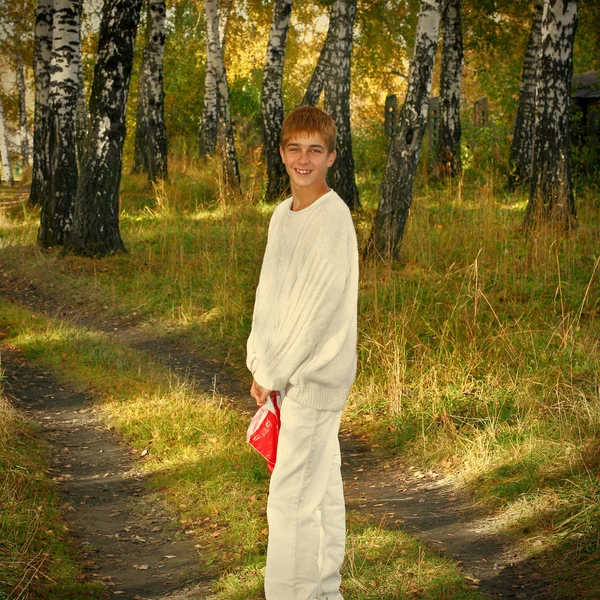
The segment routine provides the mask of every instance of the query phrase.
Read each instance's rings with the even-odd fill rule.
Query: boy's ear
[[[328,168],[332,166],[337,156],[336,150],[334,150],[328,157],[327,162],[327,164],[326,162]]]
[[[284,154],[284,150],[282,146],[280,144],[279,149],[279,150],[282,162],[285,164]]]

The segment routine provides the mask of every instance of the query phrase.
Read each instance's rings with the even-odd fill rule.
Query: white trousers
[[[265,579],[266,600],[343,600],[340,590],[340,571],[345,551],[345,507],[341,474],[341,463],[338,434],[342,411],[314,410],[285,398],[281,411],[281,427],[278,445],[276,465],[271,478],[267,510],[269,533]]]

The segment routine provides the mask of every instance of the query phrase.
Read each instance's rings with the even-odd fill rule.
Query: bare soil
[[[114,432],[107,432],[95,417],[90,398],[64,389],[49,375],[30,365],[15,351],[4,347],[2,361],[18,402],[28,407],[46,427],[46,438],[54,448],[56,476],[65,495],[66,517],[84,554],[86,572],[106,582],[111,589],[125,592],[124,598],[207,598],[209,585],[193,590],[198,582],[208,582],[210,575],[199,571],[197,553],[192,542],[180,535],[152,500],[144,481],[135,471],[136,459]],[[401,456],[391,457],[343,428],[341,435],[344,476],[348,509],[367,515],[373,523],[389,529],[400,528],[419,537],[436,553],[455,559],[469,582],[494,598],[548,600],[565,599],[545,577],[540,562],[522,561],[513,542],[487,532],[493,517],[475,505],[467,493],[457,488],[450,479],[436,472],[421,473],[403,463]],[[212,391],[216,388],[241,410],[251,414],[256,409],[247,391],[249,382],[238,373],[233,373],[223,363],[191,349],[172,336],[157,336],[133,319],[65,302],[47,291],[42,291],[35,282],[16,277],[0,264],[0,296],[51,316],[104,332],[125,345],[143,350],[175,371],[186,374],[200,390]],[[194,584],[175,592],[186,581]]]

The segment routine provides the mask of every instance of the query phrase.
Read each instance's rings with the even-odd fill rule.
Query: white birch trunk
[[[103,256],[122,251],[124,247],[119,231],[119,190],[122,168],[122,153],[126,130],[125,117],[135,42],[142,0],[105,0],[99,34],[98,53],[90,99],[90,128],[84,153],[77,191],[73,229],[67,245],[70,250],[80,255]]]
[[[21,56],[19,54],[17,61],[16,80],[19,96],[20,135],[21,143],[21,152],[23,164],[23,168],[27,168],[30,164],[29,155],[29,145],[27,121],[26,94],[26,88],[24,66]]]
[[[440,0],[421,0],[414,51],[410,71],[407,95],[399,116],[395,134],[390,145],[387,163],[380,191],[380,200],[372,232],[366,250],[366,254],[375,253],[384,258],[390,260],[396,256],[398,252],[411,206],[414,182],[423,137],[426,125],[428,102],[431,89],[433,68],[437,46],[440,17]]]
[[[223,169],[224,183],[236,192],[240,190],[240,179],[238,163],[235,147],[234,136],[229,104],[229,93],[225,67],[219,37],[219,24],[217,0],[205,0],[205,7],[207,38],[207,64],[211,66],[209,70],[207,65],[207,73],[212,70],[213,81],[216,88],[217,120],[214,124],[221,123],[222,132],[219,136],[219,143]],[[209,125],[213,128],[213,121]]]
[[[261,100],[263,121],[264,143],[268,181],[266,195],[266,201],[276,201],[287,191],[289,184],[287,174],[279,153],[281,131],[284,115],[282,92],[283,74],[286,42],[292,7],[292,0],[276,0],[274,4],[274,11],[267,51],[262,88],[262,95]]]
[[[224,55],[225,52],[225,46],[231,13],[233,5],[233,0],[222,0],[218,3],[219,33],[219,41]]]
[[[46,144],[49,115],[49,94],[50,64],[52,48],[52,16],[53,4],[52,0],[39,0],[36,10],[34,57],[35,103],[33,149],[32,158],[32,180],[29,200],[29,204],[33,206],[41,206],[48,194],[47,187],[49,178],[47,149]]]
[[[163,62],[166,33],[165,24],[166,9],[164,0],[149,0],[148,5],[148,13],[149,35],[143,56],[138,91],[137,118],[136,127],[134,157],[134,171],[143,171],[147,173],[150,181],[167,178],[167,136],[164,115]]]
[[[87,136],[89,121],[88,117],[84,77],[83,72],[83,68],[81,60],[81,37],[80,35],[79,53],[80,51],[78,77],[78,93],[76,111],[76,124],[77,146],[77,154],[78,164],[81,164],[84,151],[85,141]],[[81,5],[80,19],[81,19],[83,8],[83,4]]]
[[[222,55],[224,55],[224,48],[233,0],[225,0],[216,7],[217,17],[217,25],[213,22],[206,22],[206,66],[204,86],[204,97],[202,117],[198,140],[198,156],[215,155],[217,148],[218,125],[220,109],[219,85],[217,79],[217,74],[214,62],[214,43],[212,48],[209,33],[209,25],[211,31],[218,28],[218,37]],[[214,12],[211,6],[211,18],[215,20]]]
[[[2,100],[0,97],[0,156],[2,164],[3,178],[6,184],[12,186],[14,183],[10,161],[8,147],[8,143],[4,111]]]
[[[535,4],[532,24],[525,54],[517,113],[513,134],[509,162],[511,169],[509,176],[509,184],[511,188],[529,181],[531,167],[533,134],[535,123],[536,91],[541,50],[542,23],[545,1],[537,0]]]
[[[461,7],[461,0],[445,0],[445,5],[442,17],[442,59],[440,83],[440,115],[437,157],[443,173],[453,176],[458,176],[461,172],[461,156],[460,151],[461,135],[460,102],[461,72],[463,61],[463,49]]]
[[[337,158],[328,173],[328,183],[339,195],[351,210],[360,205],[358,191],[355,180],[351,133],[350,112],[350,93],[351,57],[353,42],[353,29],[356,11],[356,0],[334,0],[331,13],[328,37],[330,44],[324,64],[324,109],[333,119],[337,128]]]
[[[38,237],[40,244],[45,247],[64,244],[72,228],[74,204],[78,178],[76,148],[76,108],[79,83],[78,76],[80,65],[80,0],[54,0],[52,39],[52,56],[50,68],[50,118],[48,135],[49,159],[49,193],[42,204],[41,219]]]
[[[525,216],[525,226],[529,227],[540,221],[552,221],[560,227],[570,228],[575,217],[575,206],[572,186],[570,144],[570,103],[574,40],[577,21],[577,0],[549,0],[542,27],[542,48],[536,97],[536,112],[529,200]]]

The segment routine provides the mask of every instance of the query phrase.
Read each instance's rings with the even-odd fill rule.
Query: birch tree
[[[511,188],[529,181],[531,167],[533,136],[535,123],[536,91],[541,50],[542,25],[544,6],[544,0],[535,1],[532,24],[524,60],[517,113],[511,146],[509,163],[510,167],[509,184]]]
[[[72,228],[74,203],[78,178],[76,148],[76,107],[79,84],[78,77],[80,66],[80,0],[54,0],[52,36],[52,51],[49,86],[50,114],[46,143],[49,149],[49,183],[46,196],[43,201],[38,239],[42,246],[47,247],[64,244]]]
[[[333,0],[327,36],[303,100],[303,104],[316,105],[324,89],[324,110],[333,118],[337,128],[337,158],[328,173],[328,183],[335,190],[351,209],[360,205],[355,181],[350,122],[350,71],[353,40],[353,29],[356,12],[356,0]]]
[[[289,185],[287,174],[279,153],[281,130],[284,116],[282,90],[285,50],[292,6],[292,0],[275,0],[273,17],[267,51],[261,96],[264,138],[264,149],[266,161],[268,181],[266,195],[266,201],[275,201],[285,193]]]
[[[235,145],[233,128],[229,104],[229,92],[222,50],[219,38],[219,18],[217,0],[205,0],[205,11],[207,46],[207,67],[205,85],[205,98],[200,148],[202,153],[210,154],[214,147],[213,142],[218,136],[225,184],[235,191],[240,191],[240,180],[239,169]]]
[[[325,71],[326,81],[324,99],[324,110],[333,118],[337,128],[337,158],[328,173],[328,182],[351,209],[360,206],[358,191],[355,180],[350,117],[350,92],[351,58],[353,42],[353,29],[356,12],[356,0],[334,0],[332,11],[332,20],[329,27],[332,31],[331,44]]]
[[[21,54],[19,53],[17,58],[16,73],[16,81],[19,97],[20,138],[21,142],[21,152],[23,164],[24,167],[28,167],[30,163],[29,158],[29,145],[27,121],[26,94],[25,69]]]
[[[134,172],[142,171],[147,172],[150,181],[167,178],[167,136],[164,115],[163,65],[164,49],[166,34],[165,23],[166,9],[164,0],[148,0],[148,11],[149,35],[143,56],[138,90],[134,158]]]
[[[122,153],[126,130],[125,125],[125,113],[132,67],[134,47],[142,0],[105,0],[99,32],[98,53],[90,99],[90,130],[83,156],[81,174],[78,183],[73,230],[66,246],[76,254],[99,256],[115,253],[124,249],[119,227],[119,189],[122,167]]]
[[[52,18],[53,0],[39,0],[35,14],[34,69],[35,93],[34,126],[32,161],[32,179],[29,200],[29,205],[40,207],[48,193],[47,188],[49,175],[48,154],[46,146],[47,132],[49,117],[49,98],[50,64],[52,49]]]
[[[219,106],[220,100],[216,69],[214,62],[214,55],[215,51],[214,44],[211,48],[211,39],[209,35],[209,24],[207,20],[206,49],[206,66],[204,88],[204,99],[202,117],[198,141],[198,152],[200,156],[216,154],[219,114]],[[218,38],[222,55],[224,55],[224,49],[232,5],[232,0],[224,0],[217,3]],[[216,25],[210,23],[211,33]]]
[[[4,109],[1,97],[0,98],[0,156],[2,164],[3,178],[6,184],[11,186],[14,185],[14,181],[12,171],[9,154]]]
[[[76,108],[76,124],[77,152],[78,164],[81,164],[88,127],[88,123],[87,106],[83,71],[83,67],[80,54],[78,77],[78,94]],[[83,3],[81,4],[80,21],[83,14]],[[79,50],[81,54],[81,27],[80,30],[80,39]]]
[[[426,124],[428,102],[431,88],[433,67],[436,53],[440,18],[440,0],[421,0],[418,18],[416,37],[409,77],[407,95],[403,106],[399,114],[395,134],[390,145],[387,162],[380,190],[380,200],[373,228],[365,253],[378,255],[389,260],[396,256],[401,242],[412,202],[414,179]]]
[[[463,58],[463,49],[461,7],[461,0],[445,0],[442,15],[442,59],[440,81],[440,115],[438,139],[438,158],[443,172],[453,176],[459,176],[462,170],[460,149],[461,137],[460,100],[461,73]]]
[[[541,39],[542,49],[536,95],[536,110],[529,200],[526,211],[524,225],[529,228],[537,221],[552,221],[561,227],[569,228],[576,214],[572,186],[570,144],[570,104],[574,41],[577,19],[577,0],[549,0],[543,21]]]
[[[233,0],[222,0],[218,2],[219,35],[219,40],[224,55],[225,50],[225,46],[231,13],[233,6]]]

